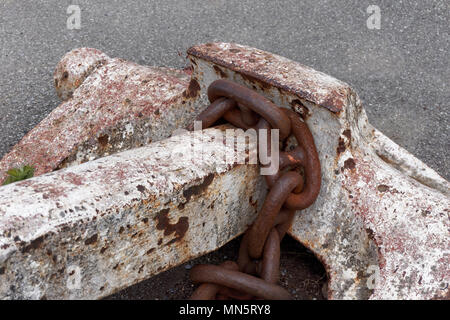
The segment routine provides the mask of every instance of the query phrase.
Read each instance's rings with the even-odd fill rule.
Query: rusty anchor
[[[188,55],[192,68],[184,70],[140,66],[120,59],[110,58],[98,50],[85,48],[72,51],[61,60],[55,72],[55,87],[64,102],[20,141],[0,162],[0,180],[4,181],[8,168],[29,164],[35,165],[37,177],[0,187],[0,297],[4,299],[101,298],[179,264],[216,249],[243,232],[255,219],[257,210],[248,199],[253,199],[259,208],[266,194],[266,185],[256,165],[218,166],[211,157],[192,158],[187,161],[168,161],[174,149],[181,153],[192,138],[212,153],[225,155],[230,149],[214,140],[214,129],[171,136],[176,129],[188,127],[208,104],[206,92],[210,84],[219,79],[227,79],[256,91],[280,107],[292,110],[305,120],[314,138],[321,165],[321,188],[317,200],[295,217],[288,233],[312,251],[325,266],[328,276],[328,299],[444,299],[449,297],[449,183],[428,167],[370,125],[357,94],[345,83],[288,59],[250,47],[226,43],[209,43],[189,48]]]

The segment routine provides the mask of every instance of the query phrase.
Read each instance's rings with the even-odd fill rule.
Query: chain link
[[[307,126],[294,111],[278,107],[265,97],[246,87],[225,79],[213,81],[208,90],[208,97],[211,103],[195,120],[202,122],[202,128],[208,128],[221,118],[242,129],[268,129],[279,129],[280,140],[284,140],[293,134],[298,144],[292,151],[280,152],[279,167],[276,173],[265,177],[269,190],[258,216],[244,235],[241,243],[237,262],[227,261],[218,266],[212,265],[198,265],[192,268],[190,278],[195,283],[200,284],[191,297],[196,300],[225,299],[291,299],[290,293],[279,285],[280,242],[292,224],[296,211],[309,207],[316,199],[319,193],[321,181],[320,163],[313,137]],[[267,153],[271,150],[271,138],[268,134]]]

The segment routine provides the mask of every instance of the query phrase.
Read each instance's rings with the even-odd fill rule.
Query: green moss
[[[8,178],[7,176],[6,180],[2,184],[5,185],[15,182],[27,179],[33,177],[35,169],[32,166],[26,165],[20,168],[13,168],[7,171]]]

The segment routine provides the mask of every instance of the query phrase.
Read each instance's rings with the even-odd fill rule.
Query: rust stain
[[[254,200],[252,196],[249,197],[249,202],[252,206],[256,208],[257,206],[257,200]]]
[[[43,235],[30,242],[30,244],[24,247],[23,246],[22,253],[26,253],[32,250],[38,249],[42,246],[44,239]]]
[[[182,94],[187,98],[195,98],[199,93],[201,89],[199,84],[197,80],[193,79],[190,80],[188,87],[184,93]]]
[[[85,240],[85,245],[90,245],[96,243],[98,239],[98,234],[94,234],[94,235]]]
[[[226,78],[227,76],[225,72],[219,67],[215,65],[214,64],[213,68],[216,73],[222,78]]]
[[[343,110],[342,97],[338,96],[329,96],[325,101],[320,104],[322,106],[334,113],[339,113]]]
[[[28,186],[32,187],[34,192],[43,194],[44,199],[52,198],[56,198],[62,196],[66,192],[65,188],[61,186],[57,186],[49,183],[44,183],[34,182],[29,180],[25,180],[25,181],[18,182],[17,185],[24,186]]]
[[[183,191],[183,195],[186,199],[186,202],[188,202],[193,195],[198,195],[202,193],[212,182],[214,178],[214,174],[211,174],[204,178],[203,182],[199,185],[193,186]]]
[[[351,138],[351,130],[349,129],[345,129],[347,130],[344,130],[342,134],[347,137],[350,142]]]
[[[171,224],[168,215],[170,209],[163,209],[156,215],[155,219],[157,222],[156,228],[159,230],[164,230],[164,236],[168,236],[175,233],[175,238],[168,242],[167,245],[169,245],[182,239],[187,231],[189,227],[188,217],[180,217],[176,224]]]
[[[345,160],[344,164],[344,168],[346,169],[350,169],[351,170],[355,168],[356,164],[354,159],[352,158],[348,158],[350,159]]]
[[[101,147],[104,148],[107,146],[109,140],[109,136],[105,134],[106,135],[102,135],[98,137],[98,142]]]
[[[381,184],[377,186],[377,190],[380,192],[385,192],[389,190],[390,188],[389,186],[382,184]]]
[[[386,163],[389,164],[393,165],[391,164],[395,164],[395,163],[385,156],[381,154],[377,154],[381,160],[382,160]]]
[[[295,99],[291,101],[290,104],[294,111],[295,111],[300,114],[300,115],[304,120],[308,119],[308,118],[311,114],[308,108],[298,99]]]
[[[346,150],[346,148],[344,140],[340,137],[339,138],[337,150],[337,153],[338,155]]]
[[[145,187],[141,185],[137,185],[137,187],[136,187],[139,192],[144,193],[146,189]]]

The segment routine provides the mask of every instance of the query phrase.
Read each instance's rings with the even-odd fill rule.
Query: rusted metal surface
[[[184,127],[207,105],[207,87],[216,79],[227,78],[255,90],[280,107],[293,110],[307,122],[315,141],[321,165],[322,185],[317,201],[310,207],[298,213],[288,233],[314,252],[326,268],[329,276],[328,295],[330,299],[429,299],[449,298],[450,250],[449,229],[450,185],[439,175],[370,125],[358,96],[347,84],[282,57],[241,45],[219,43],[196,46],[188,51],[193,68],[191,82],[150,69],[145,69],[154,81],[148,99],[152,102],[145,110],[152,126],[157,126],[161,117],[160,135],[154,141],[169,134],[170,125]],[[55,298],[98,298],[171,267],[204,252],[215,249],[244,230],[254,219],[257,209],[250,204],[265,197],[265,184],[255,185],[259,171],[253,166],[238,166],[207,179],[215,166],[204,168],[202,162],[158,162],[145,151],[155,148],[150,146],[97,160],[0,188],[0,291],[2,297]],[[91,90],[86,81],[101,85],[102,75],[116,75],[117,85],[127,80],[121,71],[124,63],[130,71],[146,68],[112,58],[107,69],[99,65],[73,93],[73,97],[58,108],[34,130],[27,135],[0,164],[1,172],[18,163],[38,161],[40,173],[92,159],[79,151],[84,142],[87,150],[97,150],[89,141],[105,141],[101,128],[126,127],[126,122],[113,117],[113,106],[119,107],[121,117],[127,120],[129,108],[122,108],[118,101],[126,101],[126,91]],[[124,139],[108,139],[111,149],[92,152],[93,158],[140,144],[120,141],[135,141],[147,136],[131,129]],[[66,285],[72,265],[80,265],[88,274],[83,291],[68,291]],[[304,155],[288,143],[280,163],[302,162]],[[92,108],[97,98],[109,101],[105,110]],[[77,94],[81,97],[92,94],[89,103],[74,104]],[[164,116],[164,107],[176,106],[172,116]],[[190,168],[185,177],[178,166]],[[76,153],[79,160],[64,161]],[[282,212],[283,217],[289,221],[290,212]],[[184,214],[182,210],[189,210],[193,215]],[[189,191],[183,192],[184,181]]]
[[[222,266],[195,266],[191,272],[191,280],[202,283],[193,294],[193,299],[234,298],[236,293],[247,298],[290,299],[290,293],[279,285],[280,243],[286,232],[290,228],[294,211],[309,207],[316,199],[319,193],[321,180],[320,165],[313,138],[307,126],[293,111],[280,108],[262,95],[244,86],[226,79],[213,81],[208,88],[208,97],[211,104],[195,119],[203,124],[213,125],[221,116],[226,117],[227,113],[238,111],[241,130],[253,126],[257,129],[259,165],[267,164],[262,154],[270,155],[272,160],[277,157],[274,173],[267,179],[270,189],[255,220],[244,235],[239,252],[238,270],[230,270],[230,261]],[[278,167],[279,152],[278,147],[279,138],[283,144],[290,135],[294,136],[303,161],[291,161],[289,166]],[[276,149],[272,149],[272,137],[276,145]],[[298,169],[303,169],[304,176],[297,172]],[[286,208],[290,209],[288,215],[284,215]],[[230,296],[221,289],[232,292]],[[259,133],[266,133],[266,139]]]
[[[62,58],[55,71],[55,84],[58,95],[67,100],[51,112],[42,122],[29,132],[25,136],[0,162],[0,184],[5,178],[5,174],[8,169],[28,164],[35,167],[35,176],[71,165],[78,164],[120,151],[142,146],[169,136],[177,128],[186,126],[195,117],[197,105],[192,102],[199,92],[195,83],[189,83],[189,76],[183,70],[142,66],[119,59],[108,57],[96,49],[82,48],[71,51]]]
[[[306,120],[315,140],[322,169],[322,187],[317,201],[309,208],[296,215],[290,234],[314,252],[326,267],[329,276],[328,295],[331,299],[418,299],[448,298],[450,278],[449,201],[450,188],[449,183],[428,167],[370,125],[358,96],[347,84],[285,58],[244,46],[226,43],[214,43],[196,46],[188,50],[194,69],[192,77],[200,83],[203,93],[214,80],[226,78],[245,85],[260,92],[277,105],[293,110]]]
[[[192,58],[205,60],[214,63],[214,69],[220,77],[226,76],[227,72],[231,71],[238,72],[243,77],[251,82],[255,86],[267,89],[271,88],[278,88],[319,105],[324,107],[335,113],[340,113],[346,104],[346,98],[350,92],[347,84],[336,79],[328,75],[281,56],[246,46],[232,43],[208,43],[189,48],[188,53]]]
[[[188,260],[216,249],[240,234],[253,219],[264,196],[263,180],[259,178],[259,168],[255,165],[217,165],[215,156],[224,156],[233,151],[220,140],[215,140],[214,128],[202,132],[196,132],[177,136],[140,148],[127,151],[9,185],[0,188],[0,299],[50,299],[101,298]],[[189,162],[180,155],[187,153],[191,144],[201,144],[205,157],[193,152]],[[80,276],[78,285],[72,284]],[[255,149],[255,144],[250,144],[250,150]]]
[[[225,287],[243,291],[260,298],[274,300],[290,300],[290,295],[286,290],[278,285],[267,282],[262,279],[251,276],[247,274],[213,265],[198,265],[191,271],[191,279],[195,282],[199,282],[216,283],[225,286]]]
[[[212,83],[208,88],[208,96],[210,101],[213,102],[219,98],[225,97],[234,100],[239,106],[243,106],[253,111],[265,119],[272,127],[280,130],[280,138],[285,139],[290,132],[290,122],[287,116],[275,105],[263,96],[258,94],[244,86],[240,86],[231,81],[223,80],[219,80]]]

